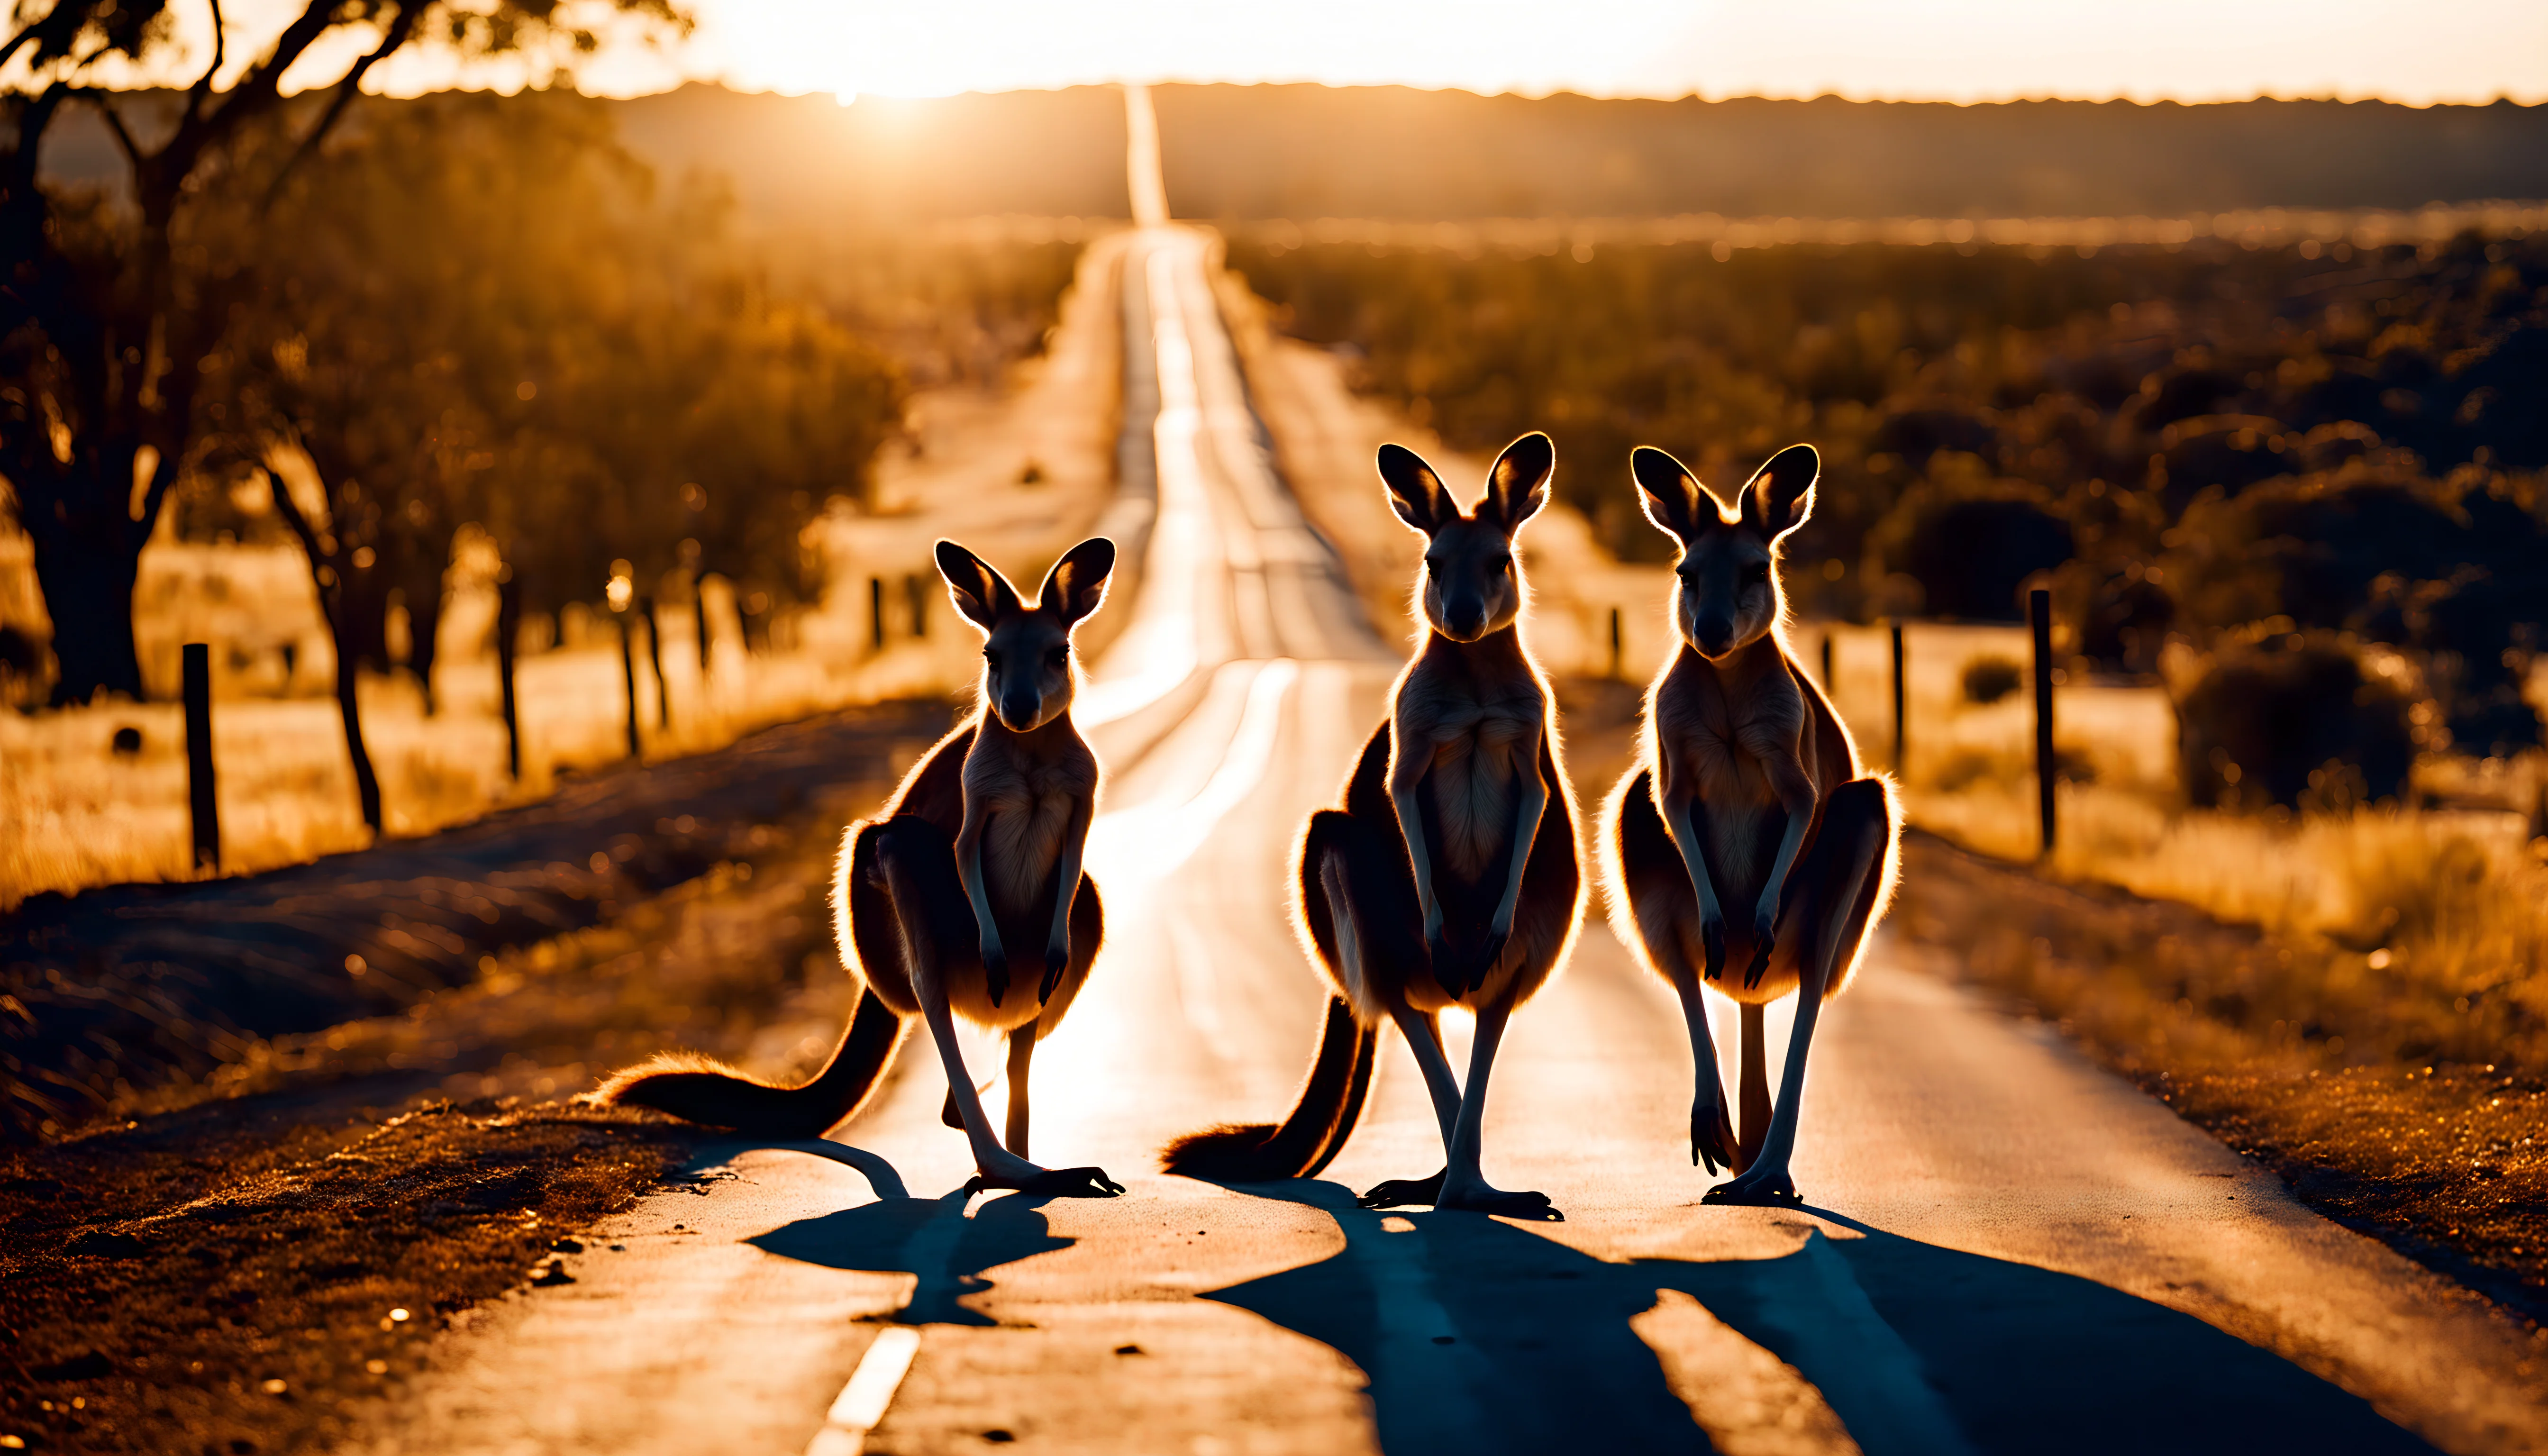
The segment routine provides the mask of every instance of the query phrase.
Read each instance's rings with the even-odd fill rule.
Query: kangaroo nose
[[[1474,636],[1483,627],[1486,615],[1483,601],[1455,601],[1447,605],[1446,616],[1455,636],[1464,637]]]
[[[1723,652],[1730,646],[1733,636],[1733,624],[1729,618],[1708,615],[1697,618],[1693,623],[1693,633],[1702,652],[1712,655]]]
[[[1040,695],[1013,693],[1002,698],[1001,717],[1011,728],[1034,724],[1041,707]]]

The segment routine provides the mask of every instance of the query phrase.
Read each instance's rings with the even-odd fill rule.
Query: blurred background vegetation
[[[1234,240],[1229,256],[1289,331],[1346,354],[1363,385],[1461,448],[1487,450],[1528,427],[1550,428],[1566,461],[1559,488],[1615,554],[1653,560],[1670,544],[1641,520],[1624,462],[1633,444],[1663,444],[1727,491],[1780,445],[1810,439],[1826,462],[1814,518],[1791,544],[1790,599],[1810,617],[2017,620],[2028,585],[2052,584],[2065,653],[2104,673],[2155,678],[2171,640],[2209,656],[2209,677],[2185,691],[2193,800],[2301,803],[2329,760],[2349,767],[2354,798],[2396,796],[2416,752],[2451,749],[2497,759],[2537,746],[2541,722],[2523,694],[2548,603],[2540,491],[2548,424],[2535,403],[2548,376],[2548,238],[2466,232],[2438,245],[2199,240],[2160,245],[1607,244],[1515,251],[1462,238],[1446,245],[1302,241],[1299,228],[1257,228]],[[2250,769],[2223,781],[2219,761]]]

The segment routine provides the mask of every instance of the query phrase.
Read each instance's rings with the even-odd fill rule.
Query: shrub
[[[2024,670],[2015,662],[2000,656],[1985,656],[1974,660],[1965,667],[1961,680],[1962,692],[1969,702],[1985,705],[1998,702],[2018,690],[2025,679]]]
[[[2333,635],[2290,633],[2252,644],[2227,643],[2179,706],[2181,778],[2191,804],[2231,808],[2277,805],[2337,807],[2395,797],[2406,784],[2415,749],[2409,701],[2385,681],[2365,676],[2348,645]]]

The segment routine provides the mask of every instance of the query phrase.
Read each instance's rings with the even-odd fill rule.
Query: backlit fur
[[[1647,516],[1684,547],[1675,568],[1674,618],[1683,644],[1648,685],[1636,765],[1605,799],[1596,843],[1606,912],[1619,939],[1658,975],[1627,895],[1619,826],[1623,799],[1672,753],[1674,773],[1690,774],[1706,812],[1702,829],[1713,885],[1727,920],[1729,971],[1714,985],[1737,1001],[1762,1005],[1797,989],[1799,949],[1781,941],[1760,982],[1747,987],[1739,970],[1753,955],[1752,908],[1770,875],[1780,825],[1778,782],[1791,774],[1809,781],[1817,805],[1840,783],[1872,775],[1881,781],[1891,823],[1901,823],[1897,789],[1888,776],[1867,774],[1845,724],[1787,647],[1788,615],[1778,573],[1783,538],[1810,514],[1817,462],[1811,447],[1797,446],[1774,458],[1744,488],[1733,510],[1662,450],[1639,449],[1633,463]],[[1898,834],[1888,837],[1869,927],[1880,921],[1898,879]],[[1865,953],[1865,936],[1825,989],[1826,1000],[1846,988]],[[1682,931],[1659,922],[1648,928],[1660,936]],[[1692,964],[1704,957],[1694,941],[1686,950]]]

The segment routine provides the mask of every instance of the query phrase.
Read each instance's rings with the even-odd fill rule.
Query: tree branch
[[[331,553],[322,552],[317,533],[300,506],[282,473],[267,465],[266,469],[272,494],[278,512],[303,545],[312,565],[314,576],[322,568],[333,566]]]
[[[266,56],[253,65],[218,108],[187,116],[158,155],[170,177],[182,178],[191,174],[197,158],[206,148],[277,103],[281,76],[335,25],[336,0],[307,0],[301,14],[283,31]]]
[[[103,118],[118,143],[136,170],[136,176],[147,160],[110,99],[115,93],[82,87],[73,89],[70,94],[90,104]]]
[[[212,85],[226,58],[226,25],[220,0],[208,0],[214,29],[214,54],[211,62],[189,92],[186,111],[187,120],[192,120],[200,116],[203,101],[211,92]]]
[[[360,82],[371,67],[405,46],[410,38],[421,7],[402,4],[384,31],[382,42],[372,50],[356,60],[341,80],[326,109],[273,177],[259,207],[260,214],[271,211],[293,171],[314,153],[360,93]]]

